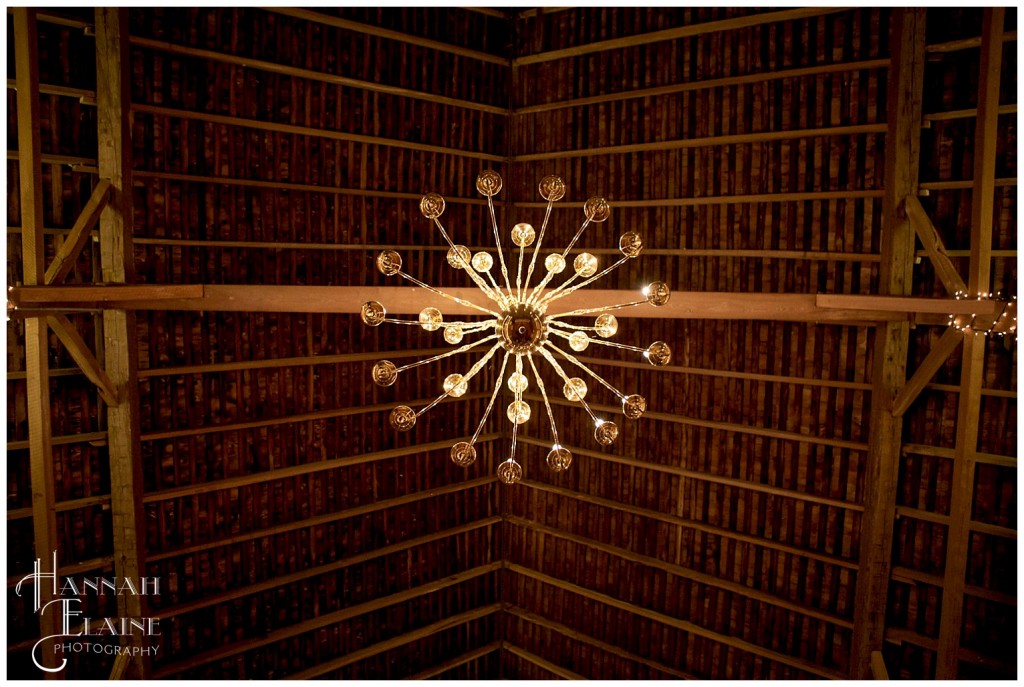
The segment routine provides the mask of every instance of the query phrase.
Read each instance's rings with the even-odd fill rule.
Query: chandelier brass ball
[[[592,276],[596,273],[598,266],[598,258],[590,253],[585,252],[579,254],[574,261],[574,269],[578,276],[585,278]]]
[[[378,326],[383,323],[386,315],[386,311],[383,305],[376,301],[368,301],[361,306],[360,315],[363,323],[369,326]]]
[[[464,269],[471,263],[472,254],[468,247],[461,245],[457,245],[447,251],[447,260],[450,266],[456,269]]]
[[[631,231],[621,235],[619,243],[619,248],[623,255],[629,258],[636,258],[641,254],[643,247],[643,242],[641,236],[636,232]]]
[[[555,274],[563,272],[566,266],[566,261],[562,255],[555,253],[547,256],[545,260],[545,267],[548,272]]]
[[[485,170],[479,174],[476,180],[476,188],[480,194],[487,197],[491,197],[497,194],[502,189],[502,178],[495,170]]]
[[[389,421],[393,428],[399,431],[409,431],[416,423],[417,415],[409,406],[399,405],[392,410],[390,414]]]
[[[440,310],[434,307],[427,307],[420,312],[418,317],[420,325],[425,331],[432,332],[437,330],[442,326],[443,316]]]
[[[546,460],[548,466],[554,472],[562,472],[568,469],[572,462],[572,455],[570,451],[561,446],[555,445],[548,454]]]
[[[460,325],[454,324],[445,327],[444,334],[445,341],[450,344],[457,344],[461,342],[464,336],[463,328]]]
[[[538,187],[541,197],[550,202],[557,202],[563,198],[566,190],[565,182],[559,177],[555,175],[549,175],[540,180]]]
[[[467,467],[476,461],[477,453],[475,447],[471,444],[467,442],[458,442],[451,448],[450,455],[451,460],[457,465],[461,467]]]
[[[421,213],[428,219],[435,219],[441,216],[445,209],[445,202],[443,197],[436,193],[428,193],[421,199],[420,206]]]
[[[497,476],[503,483],[511,485],[520,481],[522,474],[522,468],[520,464],[513,459],[509,458],[501,463],[497,469]]]
[[[371,375],[375,384],[384,387],[391,386],[397,380],[397,368],[391,361],[383,360],[378,362],[373,366]]]
[[[595,321],[595,332],[602,338],[610,338],[616,334],[618,325],[616,316],[606,313],[598,316]]]
[[[643,291],[643,293],[649,303],[657,307],[664,306],[670,300],[670,290],[666,282],[656,281],[647,286]]]
[[[574,402],[583,400],[587,396],[588,388],[586,383],[582,378],[575,377],[569,379],[563,388],[563,394],[568,400]]]
[[[443,389],[449,396],[457,398],[463,396],[468,389],[468,385],[462,374],[454,373],[446,377],[443,383]]]
[[[392,276],[398,273],[402,267],[402,260],[400,254],[392,250],[384,250],[379,253],[376,259],[376,265],[379,271],[386,276]]]
[[[511,233],[511,237],[513,242],[516,246],[525,247],[532,245],[536,236],[533,226],[527,223],[519,223],[513,226]]]
[[[472,268],[478,272],[487,272],[493,267],[493,259],[487,252],[480,251],[473,255],[471,262]]]
[[[622,402],[623,413],[627,418],[635,420],[640,418],[646,410],[646,401],[644,397],[638,394],[632,394],[624,398]]]
[[[606,200],[602,197],[595,196],[588,199],[584,205],[584,212],[587,218],[595,222],[604,222],[610,215],[610,206]]]
[[[614,422],[608,421],[603,421],[596,427],[594,435],[597,442],[602,445],[611,445],[616,439],[618,435],[618,427]]]
[[[666,366],[671,360],[671,349],[665,342],[659,341],[655,341],[648,348],[643,355],[651,365],[658,366]]]

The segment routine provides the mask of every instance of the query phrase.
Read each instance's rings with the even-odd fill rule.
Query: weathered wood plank
[[[113,383],[79,334],[75,325],[63,315],[57,314],[46,317],[47,323],[64,345],[85,376],[97,386],[104,401],[110,406],[118,406],[121,401],[119,394]]]
[[[950,508],[950,520],[943,585],[942,605],[937,652],[936,679],[949,680],[958,678],[960,639],[962,625],[970,526],[974,489],[975,461],[977,452],[986,337],[977,331],[965,336],[958,405],[956,439]],[[1002,56],[1005,8],[985,8],[983,15],[977,119],[974,142],[974,181],[971,203],[971,250],[967,289],[970,296],[989,291],[990,285],[999,92]]]
[[[964,340],[965,334],[953,327],[949,327],[931,349],[926,357],[900,391],[893,403],[892,413],[897,416],[902,416],[921,392],[927,385],[953,352]]]
[[[506,640],[502,646],[502,650],[507,651],[531,663],[556,676],[566,680],[583,680],[587,678],[561,667],[534,654],[518,647]]]
[[[111,182],[105,179],[101,179],[94,189],[92,195],[64,241],[58,249],[53,261],[45,273],[45,284],[54,284],[62,281],[73,268],[75,260],[90,237],[93,228],[99,220],[100,213],[106,205]]]
[[[904,201],[906,214],[909,218],[914,229],[930,259],[936,273],[949,295],[956,295],[967,290],[965,283],[950,260],[941,237],[934,225],[916,196],[908,195]]]
[[[905,382],[909,331],[907,323],[892,322],[877,327],[874,339],[874,364],[869,443],[864,479],[872,487],[866,490],[865,508],[860,539],[860,571],[856,584],[854,625],[850,661],[850,676],[858,680],[869,677],[871,652],[881,650],[885,625],[902,426],[902,418],[892,413],[893,401]],[[888,90],[889,123],[886,139],[885,174],[886,185],[883,203],[882,261],[879,287],[882,294],[900,296],[911,293],[915,240],[913,230],[902,209],[902,199],[917,192],[924,65],[925,14],[923,9],[898,10],[894,11],[891,39],[892,62]]]

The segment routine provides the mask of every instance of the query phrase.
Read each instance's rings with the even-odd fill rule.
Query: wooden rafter
[[[79,334],[75,325],[62,314],[48,315],[46,319],[49,326],[59,338],[85,376],[97,386],[105,402],[110,406],[116,406],[120,404],[119,393],[104,370]]]
[[[927,385],[953,352],[964,341],[964,334],[953,327],[948,327],[941,337],[932,348],[912,376],[900,390],[893,403],[892,412],[895,416],[902,416],[921,392]]]
[[[448,671],[480,658],[500,649],[501,643],[499,639],[490,643],[461,655],[443,662],[421,672],[407,678],[410,680],[424,680],[439,676]]]
[[[916,196],[908,195],[904,201],[905,210],[913,228],[920,239],[937,275],[949,294],[954,295],[966,291],[966,285],[950,260],[941,237],[939,233]]]
[[[849,673],[854,679],[866,679],[870,674],[871,652],[881,650],[884,634],[891,562],[891,554],[903,418],[892,413],[893,400],[905,383],[909,336],[907,322],[891,322],[877,327],[874,339],[874,362],[869,444],[864,479],[872,487],[866,490],[864,514],[861,523],[860,569],[856,585]],[[902,209],[903,199],[917,193],[925,50],[925,9],[895,9],[890,37],[892,54],[887,99],[889,118],[886,140],[885,176],[886,184],[883,206],[882,260],[879,289],[882,294],[901,296],[911,293],[915,242],[914,232]]]
[[[35,124],[39,119],[38,84],[37,22],[35,9],[20,7],[13,10],[15,62],[18,88],[17,101],[21,221],[22,227],[23,280],[26,285],[42,284],[45,280],[45,248],[43,238],[43,189],[40,156],[41,145],[39,129]],[[56,520],[53,454],[51,432],[48,362],[49,345],[46,323],[37,317],[25,321],[25,350],[27,381],[27,415],[29,434],[34,546],[37,559],[47,563],[58,547]],[[51,612],[39,614],[40,638],[60,635],[59,614]],[[48,639],[38,650],[42,665],[53,670],[58,664],[54,641]],[[43,606],[53,599],[52,586],[40,584],[39,603]],[[47,679],[60,678],[61,672],[45,672]]]
[[[974,487],[975,460],[978,448],[980,412],[986,337],[977,331],[965,336],[958,405],[956,440],[950,504],[950,515],[937,652],[936,679],[945,680],[957,679],[959,671],[959,654],[964,602],[964,593]],[[967,290],[972,295],[988,291],[990,282],[992,231],[995,195],[994,183],[995,177],[999,94],[1005,8],[985,8],[983,16],[977,119],[974,142],[974,180],[971,205],[971,251]]]
[[[61,282],[73,268],[75,260],[90,237],[93,228],[99,220],[100,214],[106,205],[110,184],[107,180],[101,179],[94,189],[92,195],[64,241],[60,246],[54,259],[47,270],[45,280],[46,284],[55,284]]]
[[[502,647],[503,650],[517,656],[557,677],[568,680],[582,680],[587,679],[582,676],[574,672],[570,671],[535,654],[505,641]]]

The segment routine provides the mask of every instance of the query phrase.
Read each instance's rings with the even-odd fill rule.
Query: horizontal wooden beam
[[[923,583],[934,587],[941,588],[943,584],[943,579],[941,575],[917,570],[904,566],[892,566],[892,580],[906,584],[912,584]],[[1014,595],[988,588],[975,585],[967,584],[964,590],[965,594],[978,598],[1009,606],[1017,606],[1019,600]]]
[[[97,495],[55,502],[54,507],[55,512],[65,512],[99,506],[105,510],[109,508],[110,500],[110,494]],[[32,508],[22,508],[20,509],[7,509],[7,521],[32,517]]]
[[[498,561],[472,568],[457,574],[437,580],[390,595],[352,606],[272,631],[261,637],[236,642],[200,653],[178,662],[163,666],[154,672],[153,679],[162,679],[211,662],[220,660],[291,638],[312,631],[331,626],[374,611],[401,603],[483,576],[500,568],[502,563]],[[494,604],[490,612],[500,611],[500,604]],[[330,664],[321,664],[318,669]],[[292,679],[300,679],[298,674]]]
[[[59,286],[11,287],[7,297],[19,308],[95,307],[134,310],[175,310],[248,312],[359,313],[364,302],[377,299],[390,313],[417,314],[426,306],[437,307],[447,314],[479,314],[477,310],[448,301],[419,287],[217,285]],[[916,314],[998,314],[1002,304],[995,301],[958,301],[950,299],[847,295],[676,291],[665,306],[654,308],[645,303],[620,310],[620,317],[686,319],[772,320],[829,323],[859,323],[913,320]],[[550,308],[552,314],[591,307],[601,303],[613,304],[644,300],[640,292],[605,289],[586,289],[560,299],[558,309]],[[450,295],[481,303],[488,302],[476,287],[445,288]]]
[[[492,484],[497,481],[497,477],[493,475],[454,483],[389,499],[381,500],[344,510],[250,531],[245,533],[190,545],[161,550],[149,553],[145,559],[147,564],[224,546],[228,546],[306,528],[310,528],[409,504],[443,495],[454,493]]]
[[[982,40],[981,36],[975,36],[936,44],[926,45],[925,50],[930,53],[937,53],[952,52],[980,47],[982,44]],[[1001,41],[1005,42],[1017,41],[1017,30],[1003,32]]]
[[[558,633],[564,636],[596,648],[601,651],[635,663],[642,664],[662,673],[682,679],[692,680],[701,679],[695,675],[681,671],[653,660],[637,655],[573,629],[565,625],[558,623],[514,605],[505,605],[503,611],[515,617]]]
[[[559,666],[530,652],[516,646],[506,639],[502,646],[502,650],[506,651],[525,660],[530,663],[560,678],[567,680],[583,680],[587,678]]]
[[[332,418],[362,415],[369,413],[389,411],[397,404],[391,403],[320,410],[263,419],[220,424],[150,432],[142,434],[141,441],[155,441],[206,434],[239,431],[288,424],[292,424]],[[473,400],[488,397],[486,393],[480,392],[461,396],[458,401]],[[434,399],[417,399],[406,404],[412,406],[425,405]],[[442,402],[452,402],[457,400],[452,398]]]
[[[923,192],[928,192],[921,195],[929,195],[931,191],[957,190],[972,189],[974,182],[971,178],[963,180],[936,181],[928,182],[922,182],[918,185],[918,189]],[[992,184],[994,188],[1017,186],[1017,181],[1016,177],[1010,177],[1008,178],[995,178]]]
[[[407,678],[409,680],[425,680],[439,676],[453,669],[471,662],[498,650],[501,645],[501,641],[497,640],[490,643],[438,664],[428,669]]]
[[[382,146],[435,154],[465,157],[498,163],[506,161],[504,156],[487,153],[427,144],[416,143],[399,139],[348,133],[339,131],[230,116],[135,103],[130,107],[133,113],[178,118],[228,126],[234,126],[263,131],[316,137],[359,144]]]
[[[101,179],[93,190],[92,194],[63,243],[61,243],[54,258],[46,272],[45,279],[45,284],[55,284],[61,282],[74,267],[74,263],[91,234],[99,219],[101,211],[106,207],[110,189],[110,182],[105,179]]]
[[[512,515],[505,515],[505,520],[513,525],[549,536],[565,540],[629,561],[707,586],[723,590],[746,598],[820,620],[848,630],[853,629],[853,621],[833,613],[794,602],[754,588],[659,559],[562,530],[550,527],[533,520]]]
[[[500,115],[507,115],[507,109],[500,107],[379,83],[361,80],[323,72],[209,50],[194,48],[151,39],[134,36],[130,38],[131,45],[182,56],[193,57],[271,73],[294,77],[341,86],[430,102]]]
[[[827,564],[852,570],[858,570],[858,562],[782,543],[769,539],[743,534],[679,516],[630,505],[616,501],[524,478],[519,484],[535,490],[554,494],[620,512],[660,521],[683,528],[701,532],[711,535],[818,561]]]
[[[574,107],[581,107],[632,99],[663,97],[680,93],[749,84],[758,84],[773,80],[793,79],[832,73],[841,73],[888,68],[890,60],[885,58],[844,63],[826,64],[767,72],[760,72],[720,78],[698,80],[656,87],[636,89],[521,107],[513,110],[512,115],[527,115]]]
[[[704,22],[624,37],[594,42],[568,48],[543,52],[513,59],[513,66],[522,66],[590,54],[596,52],[606,51],[707,34],[715,32],[729,31],[767,24],[810,18],[845,11],[846,8],[836,7],[795,9],[760,13],[720,20]]]
[[[49,440],[52,446],[75,444],[76,443],[90,443],[98,446],[106,443],[108,436],[107,431],[100,431],[98,432],[90,432],[66,435],[51,436]],[[30,444],[29,440],[15,440],[7,442],[6,447],[7,451],[21,450],[29,448]]]
[[[288,479],[346,467],[419,454],[450,448],[454,441],[451,439],[434,442],[334,458],[282,468],[264,470],[250,474],[208,481],[146,493],[142,499],[143,503],[151,503],[178,498],[182,498],[229,489],[236,489],[275,480]],[[487,443],[501,437],[497,432],[480,436],[477,440],[478,445]]]
[[[98,174],[97,163],[97,158],[66,155],[60,154],[41,154],[38,161],[43,165],[62,165],[71,167],[80,172],[87,173]],[[7,150],[7,160],[20,161],[21,153],[17,150]]]
[[[597,460],[676,476],[685,479],[690,479],[789,499],[857,512],[864,511],[863,505],[839,499],[830,498],[742,479],[722,476],[695,470],[690,470],[673,465],[666,465],[584,448],[561,442],[562,446],[569,450],[576,456],[583,456]],[[521,435],[519,440],[524,444],[550,449],[551,441]],[[524,395],[525,400],[542,401],[538,395]],[[591,409],[598,410],[597,406],[591,405]],[[549,399],[557,403],[560,399]],[[566,402],[567,407],[573,405]]]
[[[72,358],[89,380],[98,387],[100,394],[105,402],[112,407],[120,404],[120,391],[113,386],[106,372],[89,349],[79,334],[75,325],[63,315],[57,314],[46,317],[47,324],[65,346]]]
[[[702,206],[770,203],[780,203],[849,200],[879,199],[883,197],[885,191],[879,188],[869,190],[793,192],[722,195],[697,196],[680,198],[630,199],[610,199],[613,209],[627,208],[698,207]],[[564,200],[553,205],[553,210],[572,210],[578,213],[584,200]],[[547,207],[546,202],[517,202],[510,205],[518,208],[532,208],[543,209]]]
[[[311,10],[292,8],[267,8],[268,11],[333,27],[417,46],[474,60],[504,66],[510,65],[508,58],[462,47],[458,45],[424,38],[411,34],[353,21]]]
[[[970,108],[941,112],[937,112],[923,115],[923,120],[925,127],[930,126],[930,122],[973,118],[977,116],[977,108]],[[1015,114],[1017,111],[1017,103],[1001,105],[997,108],[998,115],[1009,114]]]
[[[261,582],[231,589],[159,609],[160,617],[165,618],[175,617],[213,606],[267,591],[303,580],[308,579],[356,565],[402,551],[406,551],[425,544],[455,536],[481,528],[492,526],[502,521],[500,516],[490,517],[367,551],[322,565],[285,575],[277,576]]]
[[[896,513],[898,517],[907,517],[948,526],[950,522],[950,515],[904,506],[896,506]],[[1014,528],[987,523],[971,519],[966,526],[972,531],[993,536],[997,536],[1017,540],[1017,530]]]
[[[530,568],[509,562],[508,569],[518,574],[598,602],[660,623],[738,650],[753,654],[774,662],[787,665],[810,674],[830,679],[846,679],[845,675],[836,671],[796,657],[774,651],[730,635],[725,635],[709,630],[689,621],[681,620],[656,611],[625,602],[608,595],[541,573]]]
[[[958,346],[963,342],[964,333],[950,326],[935,344],[907,382],[902,388],[893,402],[892,412],[894,416],[902,416]]]
[[[511,157],[512,162],[531,162],[581,157],[582,158],[643,152],[676,150],[706,147],[762,143],[806,138],[850,136],[886,133],[887,128],[886,124],[860,124],[852,125],[733,134],[686,138],[655,142],[606,146],[518,155]]]
[[[388,199],[419,202],[424,194],[399,192],[379,191],[368,189],[339,187],[333,186],[239,178],[226,176],[217,176],[186,174],[146,170],[133,170],[133,178],[138,188],[145,185],[137,182],[141,179],[153,179],[189,183],[259,188],[283,192],[293,191],[319,193],[337,196],[369,197],[375,200]],[[461,204],[486,206],[486,200],[477,198],[446,197],[447,204]]]

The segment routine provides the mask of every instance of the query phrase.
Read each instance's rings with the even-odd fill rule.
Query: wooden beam
[[[500,649],[501,643],[500,639],[461,655],[443,662],[421,672],[407,678],[409,680],[424,680],[443,675],[446,672],[482,657]]]
[[[519,484],[526,487],[620,512],[660,521],[680,527],[748,544],[818,561],[827,564],[855,571],[860,567],[856,561],[846,559],[777,542],[773,540],[742,534],[725,528],[708,525],[702,522],[688,519],[684,517],[622,503],[614,500],[603,498],[540,482],[524,479]]]
[[[96,432],[80,433],[68,435],[51,436],[49,440],[52,446],[73,444],[76,443],[92,443],[95,445],[102,445],[106,442],[107,436],[107,431]],[[31,448],[31,440],[9,441],[6,446],[8,451],[15,450],[22,450]]]
[[[927,127],[931,122],[958,119],[969,119],[977,117],[977,108],[964,109],[932,113],[923,115],[923,121]],[[1017,104],[1012,104],[1000,105],[998,109],[998,114],[1013,114],[1017,113]]]
[[[842,73],[889,68],[890,60],[886,58],[819,65],[767,72],[761,72],[711,79],[705,79],[655,87],[621,91],[593,96],[545,103],[518,108],[512,111],[512,115],[527,115],[567,108],[589,106],[625,100],[660,97],[699,90],[704,90],[749,84],[762,83],[773,80],[794,79],[833,73]]]
[[[964,591],[974,488],[975,461],[978,448],[979,426],[986,337],[975,331],[965,337],[958,406],[956,441],[950,503],[950,523],[948,534],[936,666],[936,680],[953,680],[959,676],[959,653],[963,620]],[[983,15],[978,100],[978,113],[974,141],[974,181],[971,204],[971,251],[967,290],[972,294],[990,291],[991,257],[998,114],[1005,8],[985,8]]]
[[[534,654],[518,647],[506,640],[501,649],[517,656],[557,677],[567,680],[583,680],[587,678],[561,667]]]
[[[594,638],[560,623],[555,622],[544,617],[514,605],[504,607],[502,611],[531,623],[558,633],[564,636],[596,648],[602,651],[626,660],[645,665],[655,670],[682,679],[692,680],[701,679],[697,675],[690,674],[644,657],[633,654],[618,647]]]
[[[915,195],[909,195],[904,199],[905,211],[914,229],[930,259],[936,273],[949,295],[955,295],[967,292],[967,286],[951,262],[944,245],[942,238],[918,199]]]
[[[583,456],[594,459],[677,476],[681,478],[728,486],[739,489],[810,503],[857,512],[863,512],[863,506],[853,502],[835,499],[761,483],[751,482],[747,480],[711,474],[704,472],[651,462],[571,445],[563,441],[561,445],[570,450],[574,455]],[[544,448],[550,448],[551,441],[521,435],[519,442]],[[571,407],[575,404],[566,401],[562,404],[557,403],[565,399],[549,399],[552,403]],[[523,399],[541,401],[540,395],[526,394]],[[591,404],[592,409],[607,412],[614,409],[606,406],[602,408]],[[666,418],[652,418],[651,413],[647,413],[644,418],[665,420]],[[859,449],[866,450],[866,444]],[[689,424],[684,421],[677,424]]]
[[[950,326],[935,344],[909,380],[902,388],[893,402],[892,413],[898,417],[903,415],[920,393],[943,365],[956,348],[963,342],[965,334]]]
[[[892,412],[895,396],[905,386],[909,335],[907,322],[890,322],[875,328],[873,387],[871,397],[869,445],[864,471],[865,484],[872,485],[865,493],[865,510],[861,523],[859,559],[861,566],[856,585],[854,605],[854,630],[851,643],[850,676],[855,679],[868,679],[871,653],[881,649],[885,626],[902,432],[902,418]],[[888,129],[886,137],[885,177],[886,185],[882,211],[881,263],[879,289],[881,294],[899,297],[909,295],[912,290],[915,236],[904,211],[903,199],[917,192],[924,69],[925,9],[894,10],[890,40],[891,60],[888,88]]]
[[[38,39],[36,10],[19,6],[13,9],[15,63],[18,92],[16,100],[18,126],[20,206],[22,231],[23,280],[26,285],[43,284],[45,277],[45,248],[42,231],[43,223],[40,123],[38,95]],[[37,317],[25,321],[25,352],[27,379],[27,414],[30,448],[30,477],[32,498],[34,547],[37,560],[49,562],[59,547],[56,524],[53,452],[50,439],[51,431],[48,362],[49,346],[46,324]],[[38,613],[40,638],[60,635],[59,613]],[[58,664],[54,640],[47,640],[39,648],[39,660],[46,669],[55,670]],[[41,608],[53,599],[53,587],[41,584],[38,599]],[[52,679],[64,677],[62,672],[45,672],[45,678]],[[48,571],[59,575],[59,570]]]
[[[884,190],[870,190],[838,191],[825,191],[720,195],[681,198],[631,199],[612,199],[613,208],[684,207],[695,207],[717,205],[802,202],[808,201],[853,200],[883,198]],[[553,210],[571,210],[577,213],[584,200],[568,200],[554,204]],[[531,208],[544,209],[548,205],[543,202],[517,202],[511,205],[517,208]]]
[[[872,680],[888,680],[889,678],[888,674],[881,651],[872,651],[870,659],[871,671]]]
[[[424,38],[410,34],[352,21],[310,10],[293,8],[267,8],[268,11],[321,24],[376,37],[400,42],[483,62],[505,66],[508,66],[508,58],[470,49],[457,45]]]
[[[423,307],[436,306],[448,315],[480,314],[477,310],[454,303],[418,287],[246,285],[176,285],[13,287],[8,296],[18,307],[37,308],[87,307],[144,310],[186,310],[190,311],[359,313],[363,302],[377,299],[393,314],[418,314]],[[618,317],[685,319],[734,319],[829,323],[910,322],[918,315],[959,313],[998,314],[1001,304],[994,301],[970,302],[947,299],[846,295],[674,291],[666,306],[655,308],[647,304],[638,290],[586,289],[557,300],[558,307],[549,309],[554,314],[606,303],[643,302],[618,311]],[[468,300],[486,302],[476,287],[445,288],[446,293]]]
[[[156,562],[224,546],[228,546],[301,529],[310,528],[409,504],[435,497],[468,490],[497,482],[497,476],[491,475],[421,491],[411,493],[401,496],[369,503],[357,507],[300,520],[201,543],[166,549],[148,556],[147,562]]]
[[[117,406],[121,402],[118,393],[110,379],[77,331],[75,325],[62,314],[47,316],[47,323],[59,338],[83,373],[91,382],[97,386],[102,397],[109,406]]]
[[[92,195],[67,236],[58,249],[55,257],[46,272],[45,284],[53,284],[61,282],[74,267],[74,263],[91,234],[93,228],[99,219],[100,213],[106,205],[110,184],[106,179],[101,179],[94,189]]]
[[[454,536],[477,529],[494,525],[502,521],[498,515],[443,530],[367,551],[322,565],[286,575],[276,576],[262,582],[235,588],[219,593],[207,595],[200,598],[160,609],[160,618],[178,617],[199,610],[249,596],[328,573],[346,568],[395,553],[409,550],[422,545]]]
[[[193,57],[258,70],[346,87],[382,93],[399,97],[427,101],[467,109],[502,115],[508,113],[505,108],[378,83],[367,81],[245,57],[169,43],[133,35],[130,39],[132,45],[182,56]]]
[[[513,67],[521,66],[585,55],[592,53],[642,45],[717,32],[734,30],[767,24],[815,17],[845,11],[842,7],[795,9],[751,14],[739,17],[693,24],[630,36],[594,42],[568,48],[544,52],[513,59]]]
[[[848,630],[853,628],[852,621],[839,615],[791,601],[750,587],[655,558],[636,553],[630,550],[608,544],[544,525],[535,521],[513,515],[506,515],[505,520],[513,525],[549,536],[569,541],[629,561],[707,586],[723,590],[752,600],[823,621]]]
[[[352,606],[269,632],[263,636],[241,641],[215,648],[165,666],[154,672],[153,679],[162,679],[213,661],[217,661],[294,637],[309,632],[334,625],[368,613],[411,600],[479,577],[498,570],[503,564],[499,561],[495,561],[453,575],[392,594]],[[496,603],[474,611],[488,610],[484,615],[500,610],[500,604]],[[332,664],[324,662],[312,670],[320,670]],[[301,673],[289,678],[302,680]]]
[[[774,651],[735,637],[708,630],[694,623],[669,616],[653,610],[631,604],[605,594],[562,580],[514,563],[508,563],[508,569],[521,575],[598,602],[660,623],[709,640],[727,646],[782,664],[787,665],[810,674],[830,679],[844,679],[848,677],[839,672],[799,658]]]
[[[983,40],[982,36],[965,38],[942,43],[927,45],[926,50],[930,53],[938,53],[951,52],[981,47]],[[1004,32],[1002,36],[1002,41],[1009,42],[1017,40],[1017,30]]]
[[[511,162],[524,162],[545,161],[578,157],[587,158],[605,155],[622,154],[641,152],[677,150],[713,146],[725,146],[819,137],[852,136],[866,134],[881,134],[886,132],[886,124],[861,124],[780,131],[772,131],[687,138],[648,143],[628,144],[518,155],[512,157]]]
[[[95,10],[96,71],[102,76],[97,81],[98,166],[102,178],[110,181],[109,198],[100,215],[99,227],[101,277],[105,283],[122,284],[134,281],[132,151],[128,109],[131,61],[128,39],[128,8],[100,7]],[[104,360],[109,381],[122,403],[111,403],[107,409],[108,447],[111,487],[111,510],[115,576],[124,579],[138,579],[145,575],[143,514],[142,499],[142,467],[137,369],[138,365],[136,318],[134,312],[119,309],[103,311]],[[121,617],[148,617],[148,597],[140,595],[118,595],[118,612]],[[152,663],[148,656],[135,655],[127,673],[132,679],[147,679]],[[132,635],[126,638],[128,644],[140,649],[145,643],[144,637]]]

